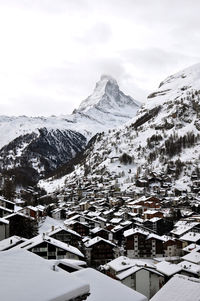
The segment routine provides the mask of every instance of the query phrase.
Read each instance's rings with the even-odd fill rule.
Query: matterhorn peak
[[[108,81],[114,84],[117,84],[117,81],[111,76],[106,74],[102,74],[100,78],[100,81],[107,81],[108,83]]]
[[[86,99],[81,103],[76,113],[81,113],[88,114],[91,109],[94,110],[94,109],[99,111],[110,112],[114,110],[116,112],[120,112],[120,108],[134,106],[134,110],[135,112],[135,107],[139,107],[130,96],[127,96],[122,92],[120,90],[117,82],[112,76],[103,74],[104,75],[101,75],[100,79],[96,84],[95,88],[92,94]]]

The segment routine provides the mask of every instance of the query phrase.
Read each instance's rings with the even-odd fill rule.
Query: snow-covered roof
[[[139,228],[133,228],[135,229],[131,229],[124,231],[124,237],[127,237],[137,233],[139,233],[147,236],[149,233],[149,232]]]
[[[47,232],[48,236],[53,236],[55,234],[59,233],[60,231],[64,231],[72,234],[76,236],[81,238],[81,235],[75,231],[68,228],[60,227],[56,228],[55,230],[48,233]]]
[[[122,218],[114,218],[109,221],[114,224],[119,224],[122,220]]]
[[[165,240],[161,237],[163,236],[156,235],[158,234],[150,233],[147,238],[148,239],[155,239],[163,241]]]
[[[200,233],[190,232],[187,233],[180,237],[181,240],[192,242],[198,242],[196,241],[200,240]]]
[[[0,201],[1,201],[12,204],[13,204],[14,206],[15,202],[13,202],[4,198],[3,196],[0,196]]]
[[[10,248],[21,242],[23,242],[27,240],[28,239],[17,236],[13,235],[15,236],[12,236],[3,240],[0,241],[0,251],[2,251],[8,248]]]
[[[19,216],[27,218],[31,220],[36,220],[34,218],[24,214],[20,212],[15,212],[13,213],[4,217],[7,219],[9,219],[14,216]],[[12,209],[11,211],[13,212]]]
[[[0,218],[0,223],[9,224],[9,220],[3,219],[5,218]]]
[[[135,266],[132,267],[127,270],[124,271],[118,274],[117,274],[116,278],[120,280],[122,280],[133,274],[141,269],[141,267],[139,267],[135,265]]]
[[[111,231],[111,232],[115,232],[114,233],[124,228],[122,227],[124,226],[118,225],[114,227]]]
[[[179,263],[178,266],[179,266],[184,270],[195,274],[200,275],[200,266],[199,264],[195,264],[187,261],[183,261]]]
[[[13,210],[6,208],[2,206],[0,206],[0,210],[1,209],[10,213],[14,212],[13,211]]]
[[[85,247],[89,247],[88,248],[94,245],[95,244],[100,242],[101,241],[105,242],[113,246],[114,248],[116,245],[110,242],[110,241],[98,236],[97,236],[95,237],[94,238],[89,240],[86,242],[85,243]]]
[[[149,221],[155,223],[153,222],[158,222],[156,221],[163,219],[158,217],[154,217],[150,219],[149,220]]]
[[[123,271],[123,272],[116,275],[116,279],[117,278],[120,280],[122,280],[128,277],[133,274],[142,269],[144,269],[150,272],[158,275],[159,276],[163,276],[163,275],[154,269],[146,268],[148,267],[143,267],[135,265],[136,266],[132,266],[134,267],[127,269],[129,270]]]
[[[64,225],[63,222],[64,221],[54,219],[48,216],[44,219],[46,220],[41,220],[43,221],[39,223],[39,232],[40,234],[48,232],[52,230],[52,226],[57,227],[62,227]]]
[[[176,301],[199,301],[200,291],[200,280],[195,278],[185,276],[181,275],[175,275],[153,296],[150,301],[167,301],[171,300]]]
[[[200,251],[200,245],[197,245],[196,243],[192,243],[190,244],[184,248],[183,247],[183,251],[188,252],[196,251],[196,252]]]
[[[189,253],[182,257],[183,260],[189,261],[193,263],[200,264],[200,253],[195,251],[193,251]]]
[[[153,268],[154,267],[153,262],[152,260],[146,259],[131,259],[125,256],[121,256],[107,263],[106,265],[110,268],[117,272],[117,273],[121,271],[129,269],[132,267],[137,265],[139,267],[149,267]]]
[[[90,294],[88,298],[87,297],[87,301],[103,301],[101,300],[110,301],[124,301],[122,300],[131,301],[147,301],[147,298],[141,294],[130,288],[122,284],[118,281],[111,278],[93,269],[89,268],[72,273],[75,275],[75,276],[86,281],[90,284]]]
[[[58,268],[54,271],[50,262],[30,252],[20,249],[20,250],[0,252],[0,266],[1,300],[11,301],[15,300],[26,301],[64,301],[71,300],[79,296],[89,293],[89,287],[88,282],[64,271]]]
[[[176,227],[176,228],[171,231],[172,234],[181,236],[182,235],[200,223],[196,222],[190,222],[192,223],[181,224]]]
[[[79,270],[83,268],[83,266],[86,266],[86,262],[85,261],[69,259],[50,259],[52,260],[48,260],[52,263],[53,266],[53,264],[60,267],[59,265],[62,264],[63,266],[71,268],[75,270]]]
[[[96,227],[90,230],[90,232],[94,234],[95,234],[101,231],[102,230],[104,229],[100,227]]]
[[[31,239],[30,239],[23,243],[15,247],[16,248],[22,248],[26,250],[32,249],[34,247],[42,243],[42,242],[46,242],[64,250],[70,253],[72,253],[78,256],[83,257],[85,256],[76,248],[60,241],[56,239],[50,237],[46,235],[44,236],[40,234],[39,235]]]
[[[38,212],[40,210],[36,207],[32,206],[27,206],[27,208],[33,211]]]
[[[171,262],[163,261],[156,264],[156,266],[157,271],[158,271],[162,273],[167,276],[171,276],[181,271],[182,269],[181,267],[175,264],[169,263]]]

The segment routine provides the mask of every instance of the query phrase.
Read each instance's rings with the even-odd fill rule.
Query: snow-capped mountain
[[[116,127],[130,120],[136,113],[139,107],[139,103],[135,101],[121,92],[116,81],[108,76],[102,76],[100,80],[96,85],[93,94],[81,103],[79,108],[72,115],[52,116],[47,118],[43,117],[30,117],[22,116],[16,117],[0,116],[0,169],[5,170],[13,169],[23,167],[33,168],[41,176],[65,163],[71,159],[79,152],[85,148],[87,142],[92,136],[98,132],[105,131],[111,128]]]
[[[122,123],[136,115],[136,113],[140,104],[129,96],[125,95],[122,91],[120,91],[116,80],[109,76],[103,75],[100,80],[97,84],[92,95],[91,95],[85,100],[81,103],[79,107],[74,113],[83,116],[87,116],[97,121],[98,123],[103,124],[105,119],[106,119],[110,122],[118,123],[120,119]]]
[[[165,178],[166,182],[170,183],[168,187],[174,187],[191,191],[194,183],[194,185],[200,185],[192,181],[200,176],[200,67],[200,63],[165,79],[160,85],[157,91],[148,96],[147,101],[139,110],[136,116],[118,129],[114,129],[107,133],[98,134],[95,141],[85,153],[85,162],[76,166],[75,171],[56,181],[44,181],[40,184],[48,191],[54,191],[58,184],[64,188],[66,184],[74,181],[78,178],[80,183],[86,175],[90,178],[102,177],[103,175],[110,178],[110,184],[116,184],[119,189],[128,191],[133,189],[140,184],[150,183],[149,179],[153,178]],[[159,180],[157,185],[160,185]]]

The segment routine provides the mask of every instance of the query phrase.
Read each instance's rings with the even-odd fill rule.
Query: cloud
[[[109,25],[105,23],[99,22],[96,23],[82,34],[82,36],[77,38],[77,41],[84,44],[88,45],[89,44],[90,46],[94,44],[98,44],[107,43],[110,39],[112,35],[111,29]]]
[[[78,0],[74,1],[62,0],[17,0],[0,0],[0,36],[1,40],[0,57],[1,68],[0,73],[0,105],[1,112],[9,114],[50,115],[48,114],[70,113],[85,98],[92,93],[96,82],[102,74],[109,74],[116,78],[123,91],[139,100],[144,100],[147,94],[156,89],[161,81],[166,77],[190,65],[200,61],[200,42],[199,37],[200,17],[199,19],[200,4],[199,0],[186,1],[182,0],[108,0]]]
[[[89,8],[87,4],[87,0],[78,0],[74,1],[62,0],[36,0],[32,1],[26,0],[1,0],[0,4],[5,6],[8,7],[13,7],[21,9],[29,10],[34,11],[39,11],[54,14],[63,13],[69,11],[74,12],[78,10],[88,10]]]

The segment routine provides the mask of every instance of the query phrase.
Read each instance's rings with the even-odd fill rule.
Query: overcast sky
[[[93,90],[102,73],[116,77],[122,91],[141,101],[145,101],[147,95],[156,89],[161,81],[167,76],[193,64],[200,62],[200,0],[194,0],[0,0],[0,115],[14,115],[45,116],[71,113]]]

